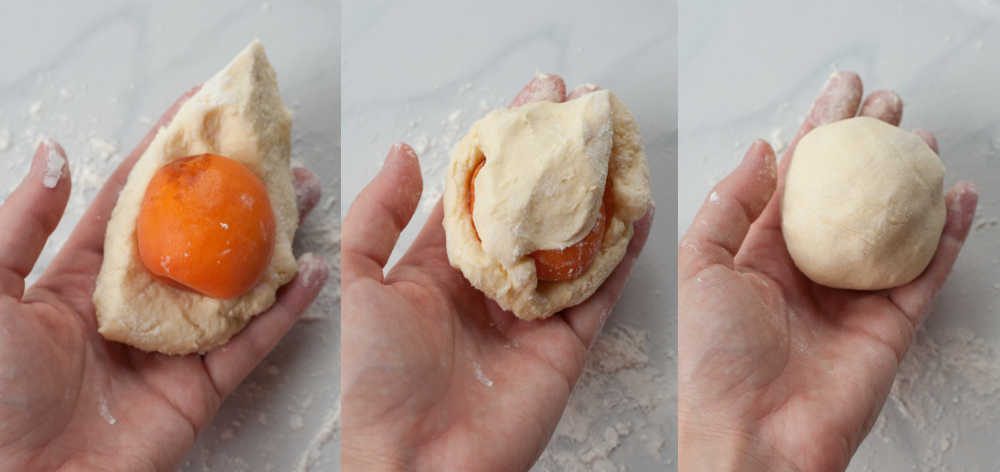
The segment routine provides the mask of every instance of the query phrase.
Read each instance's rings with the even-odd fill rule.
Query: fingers
[[[64,270],[71,267],[82,267],[96,272],[100,265],[100,259],[103,255],[103,246],[106,227],[112,211],[117,201],[118,195],[124,185],[133,166],[155,137],[160,128],[168,125],[185,101],[197,92],[199,85],[179,97],[134,149],[118,167],[101,189],[94,201],[82,217],[59,254],[50,266],[50,270]]]
[[[300,256],[296,278],[280,290],[277,301],[269,310],[253,319],[243,330],[224,345],[206,354],[204,360],[206,369],[220,395],[224,397],[230,394],[239,384],[263,359],[294,324],[321,291],[329,275],[328,266],[322,258],[310,253]]]
[[[926,130],[919,129],[912,131],[917,135],[923,139],[927,144],[936,154],[940,154],[939,150],[938,143],[934,134]]]
[[[756,220],[771,198],[776,188],[776,166],[774,152],[766,142],[758,139],[749,149],[739,167],[716,186],[700,209],[687,233],[679,244],[678,261],[678,275],[682,281],[694,276],[705,268],[717,264],[732,267],[734,258],[745,238],[752,223]]]
[[[978,193],[974,185],[968,182],[959,182],[946,195],[947,219],[935,255],[926,269],[918,278],[906,285],[892,290],[890,296],[894,303],[916,324],[922,320],[930,306],[931,301],[943,285],[953,265],[968,234],[973,221],[978,200]]]
[[[594,84],[586,83],[578,86],[571,91],[566,97],[566,101],[572,100],[579,97],[595,91],[600,90],[600,88]]]
[[[792,142],[784,152],[778,166],[778,182],[772,200],[751,232],[751,240],[759,233],[780,228],[780,201],[783,191],[784,179],[798,143],[806,134],[818,126],[853,117],[857,114],[863,91],[860,78],[856,73],[839,71],[832,74],[813,103],[807,115]]]
[[[623,259],[604,283],[591,298],[582,304],[564,311],[562,315],[586,347],[591,345],[618,301],[630,275],[634,265],[648,238],[656,207],[651,206],[644,216],[634,223],[634,233]]]
[[[557,75],[551,74],[538,74],[520,91],[508,107],[513,108],[527,103],[543,101],[562,102],[566,100],[566,88],[563,79]]]
[[[878,119],[894,126],[899,126],[902,117],[903,109],[903,104],[901,99],[895,92],[887,90],[880,90],[872,93],[866,98],[860,109],[859,115]]]
[[[439,199],[435,206],[428,217],[426,222],[404,256],[399,261],[401,265],[418,264],[421,262],[425,262],[423,257],[424,251],[430,248],[445,248],[446,240],[443,224],[443,200]]]
[[[300,221],[304,220],[316,205],[321,197],[322,193],[322,186],[317,175],[305,168],[297,168],[292,168],[293,181],[299,218]]]
[[[405,144],[397,144],[392,147],[380,172],[362,191],[357,197],[344,220],[342,238],[343,283],[347,285],[356,278],[367,277],[382,281],[383,268],[391,254],[399,235],[409,222],[419,202],[422,189],[422,181],[418,159],[411,147]]]
[[[779,173],[782,179],[795,148],[802,137],[814,128],[837,121],[853,117],[857,114],[859,105],[862,97],[863,87],[859,76],[855,73],[838,71],[832,74],[819,93],[791,144],[783,155]]]
[[[71,182],[65,152],[58,143],[45,139],[38,146],[27,175],[21,183],[0,207],[0,294],[20,299],[24,291],[24,279],[31,271],[48,238],[58,225],[67,204],[71,188]]]

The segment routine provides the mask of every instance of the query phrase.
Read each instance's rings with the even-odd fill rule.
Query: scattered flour
[[[474,366],[475,376],[478,382],[479,382],[487,387],[492,388],[494,383],[485,373],[482,367],[478,362],[479,361],[474,361]]]
[[[43,104],[41,101],[33,102],[29,107],[28,111],[30,118],[37,121],[40,117],[40,112],[42,108]]]
[[[112,142],[96,137],[89,138],[89,144],[91,151],[95,153],[99,157],[104,160],[111,160],[118,161],[118,146]]]
[[[8,150],[10,146],[11,141],[11,135],[9,129],[5,128],[0,129],[0,153]]]
[[[973,227],[975,231],[978,231],[995,228],[1000,222],[997,217],[981,217],[973,223]]]
[[[667,372],[667,364],[674,362],[672,352],[663,359],[651,360],[646,331],[623,324],[609,324],[592,347],[583,375],[575,387],[569,403],[548,447],[532,470],[536,472],[577,471],[626,471],[624,463],[640,459],[662,469],[673,463],[673,446],[667,444],[668,431],[676,421],[676,387],[673,374]]]
[[[118,421],[114,417],[110,412],[108,402],[106,398],[102,396],[99,400],[99,413],[102,418],[110,425],[114,425]]]
[[[318,432],[310,442],[294,470],[297,472],[308,472],[318,466],[323,458],[322,452],[327,445],[339,438],[340,428],[340,400],[337,399],[335,408],[329,412]]]
[[[904,443],[904,450],[920,451],[916,456],[909,457],[912,471],[931,471],[950,470],[951,456],[957,454],[962,432],[987,430],[1000,421],[1000,413],[997,409],[1000,399],[1000,357],[995,347],[970,329],[958,328],[949,331],[930,333],[925,329],[920,329],[916,340],[901,365],[888,399],[869,437],[860,449],[854,462],[865,470],[879,470],[873,463],[881,459],[886,450],[878,444]]]
[[[783,128],[778,127],[778,128],[773,129],[770,138],[770,143],[776,155],[779,155],[783,152],[787,145],[787,143],[783,136],[784,132]]]

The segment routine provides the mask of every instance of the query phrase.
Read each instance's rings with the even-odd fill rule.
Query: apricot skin
[[[249,291],[266,271],[274,246],[276,226],[274,215],[264,183],[249,169],[235,160],[212,154],[204,154],[175,160],[160,168],[149,182],[141,205],[136,231],[139,255],[144,266],[156,277],[166,282],[218,299],[232,299]]]

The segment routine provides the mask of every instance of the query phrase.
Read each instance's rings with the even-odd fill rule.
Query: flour
[[[402,138],[413,147],[419,158],[424,186],[418,209],[411,221],[417,222],[424,221],[436,205],[443,195],[446,172],[452,150],[475,121],[481,118],[481,113],[466,113],[467,103],[477,103],[480,111],[484,113],[490,110],[507,106],[503,98],[484,89],[475,89],[467,82],[456,91],[456,99],[459,106],[449,111],[437,122],[427,123],[422,119],[414,119],[408,122],[408,133]],[[374,162],[380,168],[384,160],[384,155],[380,155]]]
[[[38,101],[31,104],[28,110],[29,115],[31,119],[36,120],[40,119],[40,112],[43,106],[42,102]]]
[[[888,399],[868,439],[862,446],[855,461],[859,464],[867,463],[870,471],[872,461],[885,453],[884,449],[876,445],[904,441],[906,450],[921,451],[917,456],[910,458],[913,470],[924,471],[944,470],[961,442],[961,432],[982,430],[1000,422],[1000,414],[996,407],[1000,402],[1000,356],[995,346],[968,328],[958,328],[943,332],[931,333],[922,328],[918,333],[917,338],[900,367]]]
[[[997,217],[979,217],[973,224],[973,229],[976,231],[980,231],[995,228],[1000,222]]]
[[[335,403],[336,407],[329,412],[318,432],[310,442],[294,470],[297,472],[308,472],[318,466],[323,458],[322,452],[325,447],[332,442],[339,439],[340,427],[340,400],[339,397]]]
[[[784,132],[783,128],[778,127],[773,129],[770,138],[770,143],[776,155],[780,155],[785,149],[787,145],[787,143],[784,138]]]
[[[0,129],[0,153],[8,150],[10,146],[11,141],[11,135],[9,129],[5,128]]]
[[[475,376],[478,382],[489,388],[493,387],[494,383],[485,373],[481,365],[476,361],[474,361],[474,370]]]
[[[97,137],[93,137],[89,139],[90,150],[103,160],[110,160],[119,161],[117,153],[118,153],[118,146],[114,143]]]
[[[107,424],[112,425],[116,424],[117,420],[110,412],[108,402],[106,398],[102,396],[99,400],[99,413],[103,420],[104,419]]]
[[[55,188],[63,174],[63,169],[66,164],[66,158],[59,150],[57,146],[48,138],[44,138],[43,141],[47,150],[45,171],[43,177],[43,186],[47,188]]]
[[[647,332],[640,329],[622,324],[613,326],[609,324],[592,347],[582,376],[575,387],[569,403],[548,447],[532,470],[538,472],[607,470],[612,471],[626,470],[622,462],[640,459],[657,464],[662,468],[672,463],[672,457],[663,455],[672,448],[666,444],[667,429],[672,428],[675,421],[676,387],[673,376],[665,371],[666,364],[673,362],[673,356],[668,352],[668,359],[651,361]]]

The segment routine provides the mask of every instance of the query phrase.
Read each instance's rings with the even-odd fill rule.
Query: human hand
[[[345,470],[527,470],[541,453],[556,426],[583,366],[585,354],[617,301],[649,232],[653,209],[635,224],[635,233],[624,258],[603,286],[587,301],[544,320],[524,321],[505,311],[466,281],[462,274],[450,266],[446,253],[442,206],[439,202],[412,246],[387,274],[382,273],[399,235],[412,216],[421,196],[422,182],[417,155],[406,144],[393,146],[379,174],[358,196],[345,219],[343,232],[342,373],[342,464]],[[582,86],[567,95],[561,78],[550,75],[536,77],[519,93],[512,106],[534,101],[563,101],[597,89],[593,86]]]
[[[892,91],[873,92],[859,108],[863,89],[857,74],[840,72],[833,75],[813,105],[795,139],[777,166],[771,146],[759,140],[752,145],[739,167],[714,188],[679,245],[679,399],[678,403],[679,463],[681,470],[787,470],[810,471],[843,470],[872,426],[890,390],[894,375],[933,299],[947,277],[972,224],[978,196],[972,183],[958,183],[947,193],[947,220],[934,258],[918,279],[898,288],[868,292],[833,289],[813,283],[794,267],[781,233],[780,201],[786,171],[799,139],[816,126],[863,114],[899,126],[903,104]],[[928,131],[916,131],[937,153],[937,141]]]
[[[112,175],[60,251],[35,284],[26,289],[24,280],[63,214],[71,189],[68,163],[51,189],[46,184],[46,166],[66,154],[59,145],[46,140],[38,147],[27,177],[0,207],[0,419],[0,470],[103,470],[160,471],[173,470],[225,398],[266,355],[319,293],[329,272],[323,259],[308,253],[300,258],[297,278],[280,290],[277,302],[224,345],[205,354],[174,357],[143,351],[103,339],[98,332],[92,295],[103,256],[106,224],[128,173],[161,126],[165,126],[194,89],[180,98]],[[319,179],[306,169],[293,170],[300,216],[306,216],[320,196]]]

